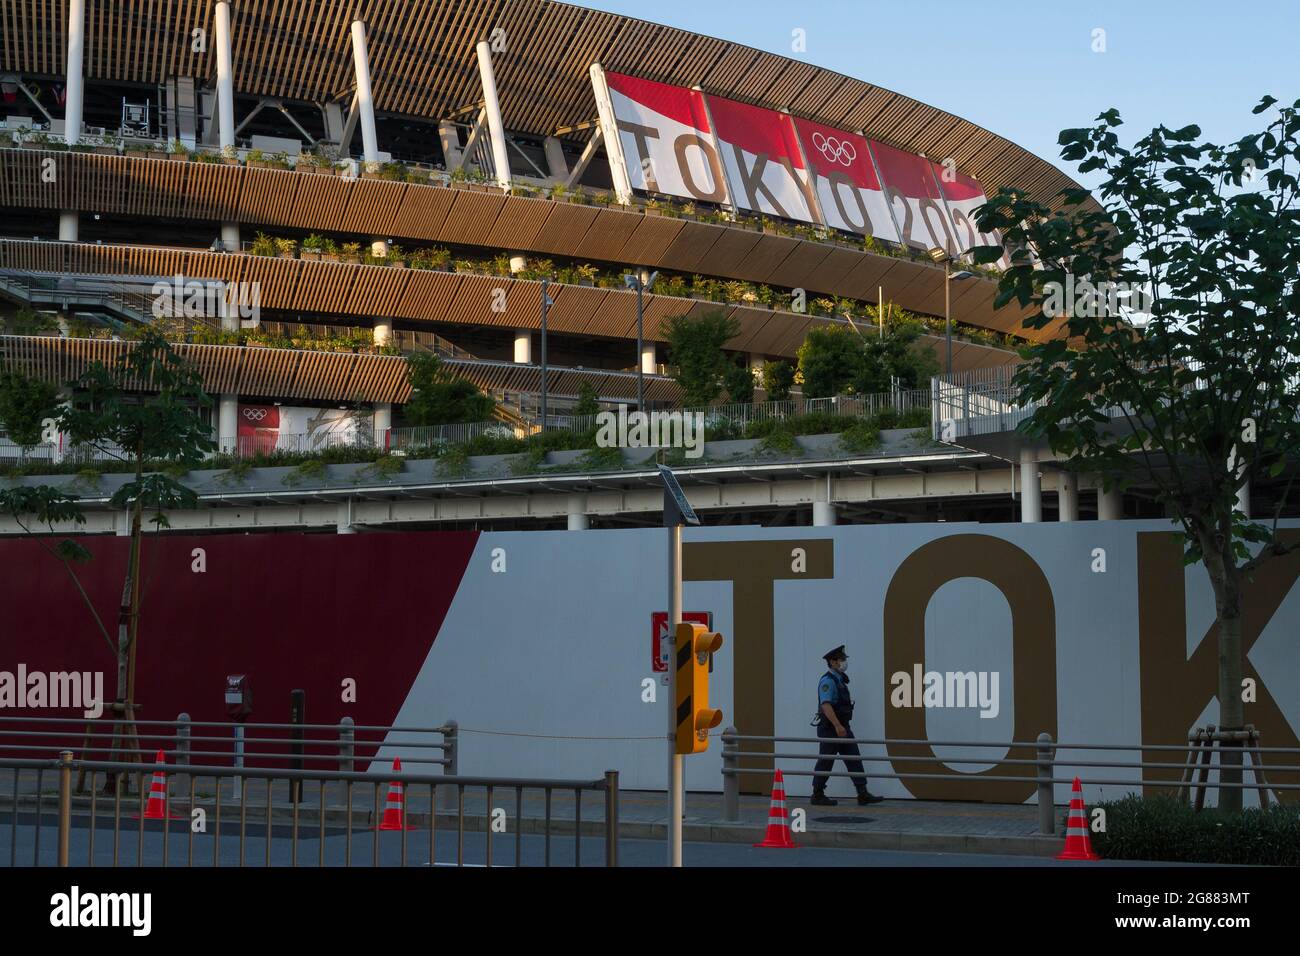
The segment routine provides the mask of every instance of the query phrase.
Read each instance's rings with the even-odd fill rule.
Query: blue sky
[[[679,27],[790,56],[860,78],[946,110],[996,132],[1074,175],[1073,167],[1060,161],[1056,138],[1061,128],[1090,125],[1098,113],[1115,106],[1124,118],[1121,139],[1126,145],[1158,123],[1177,128],[1195,122],[1212,141],[1228,141],[1265,125],[1249,111],[1266,92],[1287,103],[1300,96],[1300,70],[1295,42],[1300,34],[1300,3],[1289,0],[1267,5],[1210,3],[1205,0],[1091,0],[994,0],[990,2],[837,0],[579,0],[583,5]],[[792,31],[798,27],[806,32],[807,52],[792,52]],[[1105,29],[1105,52],[1093,52],[1093,30]]]

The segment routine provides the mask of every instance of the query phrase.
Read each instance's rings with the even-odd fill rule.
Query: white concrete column
[[[380,447],[388,447],[388,434],[392,427],[392,403],[375,403],[373,409],[373,426],[376,445]]]
[[[1042,508],[1041,497],[1041,486],[1038,469],[1038,464],[1032,450],[1022,448],[1020,466],[1021,490],[1021,514],[1023,523],[1036,523],[1041,521]]]
[[[375,318],[373,324],[373,341],[376,346],[381,346],[389,344],[392,339],[392,318]]]
[[[231,252],[239,252],[241,249],[241,237],[239,224],[231,222],[221,223],[221,237],[223,245],[226,251]]]
[[[83,69],[85,25],[85,0],[69,0],[68,45],[66,66],[65,141],[69,147],[79,142],[83,123],[84,80]]]
[[[67,145],[74,146],[79,142],[83,123],[84,75],[85,0],[69,0],[68,42],[65,83],[66,90],[64,136]],[[65,210],[60,213],[59,226],[59,241],[74,242],[79,239],[79,219],[77,211]]]
[[[830,480],[829,476],[813,479],[813,526],[822,527],[834,526],[837,522],[836,510],[830,499],[831,495]]]
[[[589,526],[589,519],[586,513],[586,496],[581,494],[574,494],[569,496],[567,504],[568,517],[567,530],[587,530]]]
[[[641,355],[641,369],[644,374],[656,374],[658,370],[657,355],[657,343],[652,341],[644,341]]]
[[[1236,509],[1243,512],[1247,518],[1251,518],[1250,497],[1251,486],[1248,479],[1238,491],[1237,496]]]
[[[223,152],[228,148],[233,149],[235,144],[235,124],[230,3],[226,0],[218,0],[215,7],[215,37],[217,68],[217,109],[218,143]],[[239,225],[234,222],[224,222],[221,226],[221,238],[226,252],[238,252],[241,248]]]
[[[229,453],[235,450],[238,426],[238,396],[234,394],[223,394],[219,396],[216,438],[219,452]]]
[[[531,364],[532,330],[522,329],[515,332],[514,341],[514,362],[518,364]]]
[[[569,173],[568,165],[563,150],[561,142],[558,138],[552,136],[544,138],[544,152],[547,162],[548,171],[551,177],[559,182],[563,182],[567,180]]]
[[[1098,488],[1098,520],[1119,520],[1124,517],[1123,494],[1116,488],[1109,491],[1104,491],[1099,483]]]
[[[1075,522],[1079,520],[1078,513],[1078,473],[1067,471],[1060,471],[1058,475],[1058,502],[1059,522]]]
[[[510,167],[504,128],[491,59],[491,49],[488,41],[480,41],[477,45],[476,49],[489,133],[497,184],[508,191],[511,185]]]
[[[527,268],[527,261],[526,256],[520,253],[512,253],[509,260],[509,267],[512,274],[517,274],[523,271]]]
[[[234,94],[233,81],[230,3],[226,0],[218,0],[215,7],[215,37],[217,68],[218,125],[219,146],[224,150],[235,145]]]
[[[357,108],[360,112],[360,122],[363,140],[363,158],[367,164],[378,163],[379,159],[374,107],[368,58],[366,31],[365,23],[358,18],[351,23],[351,31],[354,61],[355,80],[357,91]]]
[[[350,500],[339,503],[337,507],[336,530],[338,534],[356,534],[356,529],[352,522],[352,503]]]

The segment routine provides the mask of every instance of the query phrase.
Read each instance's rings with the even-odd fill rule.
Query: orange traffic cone
[[[777,768],[775,775],[765,839],[754,847],[786,848],[798,848],[792,839],[787,816],[782,772]]]
[[[153,775],[145,812],[143,819],[181,819],[180,815],[173,812],[168,812],[166,796],[167,792],[165,773],[160,765],[155,771]],[[165,765],[164,751],[158,749],[155,760],[156,764]],[[133,814],[132,818],[139,819],[139,814]]]
[[[390,785],[382,820],[377,829],[381,831],[390,831],[413,830],[415,826],[406,826],[404,822],[404,785],[399,781],[392,781]],[[393,764],[393,773],[401,773],[400,758],[395,758]]]
[[[1090,841],[1086,810],[1084,804],[1080,778],[1076,776],[1073,782],[1072,795],[1067,822],[1067,832],[1064,852],[1057,856],[1057,860],[1095,861],[1100,860],[1099,856],[1093,852]]]

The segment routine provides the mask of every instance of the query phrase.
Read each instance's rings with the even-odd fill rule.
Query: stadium
[[[207,420],[220,459],[186,474],[198,507],[169,512],[170,531],[147,535],[145,644],[167,638],[168,653],[140,657],[140,698],[153,715],[223,720],[218,687],[227,674],[254,673],[267,714],[281,720],[291,689],[304,689],[318,720],[429,726],[449,718],[488,735],[466,747],[461,767],[475,773],[587,776],[617,765],[630,789],[663,789],[662,713],[640,697],[641,680],[659,681],[658,624],[667,599],[657,449],[620,449],[617,461],[568,447],[530,460],[519,449],[424,456],[427,447],[574,427],[584,395],[603,408],[678,409],[686,402],[667,343],[670,320],[721,313],[736,324],[723,354],[759,383],[751,403],[716,401],[705,413],[704,455],[675,469],[705,527],[686,532],[684,608],[737,639],[714,672],[715,702],[746,735],[804,734],[825,647],[847,642],[867,689],[922,660],[942,670],[1003,672],[1001,712],[908,716],[875,699],[859,718],[862,737],[979,741],[1061,739],[1123,744],[1176,748],[1215,708],[1211,602],[1147,489],[1104,490],[1099,476],[1076,475],[1018,432],[1008,384],[1017,345],[1062,336],[1065,320],[1031,331],[1018,307],[994,308],[998,271],[973,264],[969,249],[1002,241],[975,229],[974,211],[1005,186],[1053,205],[1073,179],[992,131],[878,85],[713,37],[547,0],[279,0],[158,4],[0,1],[0,300],[7,311],[0,369],[66,386],[94,363],[120,360],[138,327],[165,327],[213,400]],[[917,317],[940,373],[920,386],[829,397],[766,395],[764,368],[796,361],[809,333],[826,327],[882,338],[894,310]],[[85,669],[84,613],[61,571],[5,516],[0,539],[10,631],[48,636],[23,651],[31,668]],[[113,608],[127,559],[128,514],[112,503],[129,474],[81,474],[82,453],[56,434],[2,456],[25,467],[11,481],[73,490],[86,510],[87,600]],[[1295,633],[1282,627],[1299,565],[1291,559],[1255,582],[1269,612],[1251,623],[1247,669],[1262,691],[1252,720],[1275,745],[1297,747]],[[941,781],[884,780],[885,797],[1023,802],[1034,794],[1033,767],[951,747]],[[412,425],[408,358],[425,353],[493,399],[492,420]],[[761,425],[797,413],[833,423],[779,445]],[[719,790],[722,756],[713,748],[688,767],[689,790]],[[1287,475],[1245,489],[1244,511],[1273,512]],[[872,417],[879,440],[855,445],[832,425],[839,416]],[[365,687],[354,708],[336,704],[340,679]],[[487,675],[513,689],[504,701],[481,693]],[[307,458],[342,446],[373,450],[368,456]],[[237,459],[274,452],[301,456],[244,466]],[[1087,573],[1098,549],[1109,555],[1110,573]],[[914,751],[889,751],[899,773]],[[745,765],[770,774],[771,756]]]

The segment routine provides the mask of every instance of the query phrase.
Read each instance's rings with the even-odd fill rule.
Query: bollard
[[[189,774],[191,747],[191,719],[189,713],[182,712],[177,716],[174,752],[175,773],[180,788],[179,793],[188,793],[190,782]]]
[[[303,771],[303,731],[301,725],[305,723],[305,690],[294,688],[291,692],[290,711],[290,723],[295,725],[291,731],[290,768],[296,771]],[[289,784],[289,798],[291,803],[297,804],[302,801],[303,785],[301,779],[290,779]]]
[[[355,741],[354,720],[349,716],[345,716],[340,720],[339,731],[339,770],[343,772],[350,772],[354,770]]]
[[[722,734],[723,749],[722,753],[723,769],[724,822],[738,822],[740,818],[740,778],[736,771],[738,762],[734,755],[739,750],[738,743],[734,738],[738,735],[738,730],[733,726],[729,726]]]
[[[459,752],[458,723],[452,719],[445,722],[444,739],[445,743],[444,756],[447,762],[443,767],[443,776],[457,776],[459,771]],[[444,810],[455,810],[458,806],[458,788],[451,786],[442,786],[438,791],[438,797],[437,808]]]
[[[71,800],[72,779],[71,775],[73,756],[70,750],[62,750],[59,756],[59,805],[57,851],[58,866],[64,868],[69,866]]]
[[[606,857],[605,862],[607,867],[618,867],[619,815],[619,771],[607,770],[604,775],[605,783],[605,827]]]
[[[1052,746],[1053,740],[1050,734],[1043,732],[1038,737],[1038,761],[1037,766],[1038,784],[1037,799],[1039,810],[1039,829],[1041,834],[1054,836],[1054,787],[1052,780],[1054,773],[1054,752]]]

